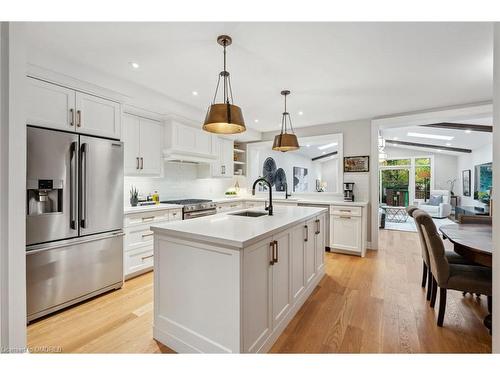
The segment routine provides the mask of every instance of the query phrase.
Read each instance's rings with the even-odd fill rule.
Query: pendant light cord
[[[221,75],[223,78],[223,103],[227,104],[234,103],[232,88],[231,84],[230,75],[228,71],[227,73],[226,66],[226,50],[227,42],[225,39],[223,42],[223,71],[219,74],[216,87],[215,93],[213,99],[212,104],[216,104],[218,90],[220,85]]]

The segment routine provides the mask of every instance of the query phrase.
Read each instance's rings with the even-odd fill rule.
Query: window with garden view
[[[432,161],[430,157],[411,157],[407,158],[389,159],[380,162],[380,203],[391,206],[400,206],[405,207],[411,204],[416,200],[426,200],[430,197],[431,175]]]

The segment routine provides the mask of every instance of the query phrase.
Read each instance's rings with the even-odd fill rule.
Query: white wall
[[[129,206],[129,192],[132,185],[138,189],[140,194],[146,195],[155,191],[158,191],[161,200],[177,199],[182,198],[210,199],[223,197],[227,189],[235,185],[236,180],[241,188],[241,193],[245,193],[246,179],[242,176],[236,176],[233,178],[222,178],[198,179],[197,165],[190,164],[170,163],[164,163],[164,177],[124,177],[124,201],[125,206]]]
[[[493,146],[491,143],[477,149],[473,150],[471,154],[467,154],[463,155],[458,158],[457,173],[459,177],[457,181],[458,186],[455,192],[461,196],[460,201],[460,205],[468,205],[481,207],[485,205],[479,201],[474,200],[475,166],[480,164],[492,162],[493,154]],[[464,170],[471,170],[471,196],[469,197],[463,195],[462,172]]]
[[[388,160],[392,157],[421,157],[432,156],[434,161],[433,168],[433,185],[430,189],[438,189],[449,190],[450,186],[447,181],[452,180],[458,177],[457,166],[459,156],[418,150],[412,149],[408,149],[397,147],[386,147],[385,149]],[[454,186],[454,193],[458,195],[458,188],[459,180],[457,179]]]
[[[26,185],[26,151],[25,80],[26,68],[24,29],[21,23],[0,23],[1,37],[1,97],[0,176],[2,196],[0,215],[0,304],[1,308],[0,319],[1,332],[0,336],[2,350],[18,351],[26,349],[26,287],[25,244],[25,205],[18,202],[24,202]]]
[[[492,345],[493,353],[500,353],[500,273],[500,256],[499,252],[500,246],[500,222],[498,212],[500,212],[500,199],[496,198],[499,196],[497,187],[496,194],[494,191],[493,204],[493,233],[498,234],[493,237],[493,245],[494,247],[493,258],[493,328]],[[494,80],[493,84],[494,98],[493,112],[494,116],[493,141],[493,185],[500,188],[500,130],[498,126],[500,123],[500,24],[495,22],[494,29]]]
[[[339,157],[334,158],[329,160],[321,163],[320,172],[320,177],[321,181],[327,184],[326,188],[326,192],[330,192],[333,190],[335,190],[338,182],[340,168],[343,167],[339,163]]]

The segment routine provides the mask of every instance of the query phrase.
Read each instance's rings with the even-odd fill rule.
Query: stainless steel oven
[[[216,208],[216,204],[210,200],[200,199],[182,199],[178,200],[173,200],[163,201],[160,203],[174,204],[183,205],[183,220],[192,219],[198,217],[213,215],[217,213]]]
[[[185,220],[200,217],[212,215],[216,214],[216,210],[215,208],[213,209],[205,210],[201,211],[189,212],[184,212],[183,215],[183,219]]]

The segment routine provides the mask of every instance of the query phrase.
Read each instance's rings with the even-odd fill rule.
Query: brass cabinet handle
[[[308,225],[305,225],[304,227],[306,231],[306,237],[304,239],[305,242],[309,241],[308,240]]]
[[[315,234],[317,235],[320,234],[320,220],[318,219],[315,220],[316,224],[316,230]]]
[[[152,255],[141,257],[141,260],[144,261],[146,259],[151,258],[155,255],[153,253]]]
[[[150,216],[152,217],[146,217],[142,218],[143,223],[145,221],[150,221],[154,220],[155,216]]]
[[[271,241],[270,244],[271,256],[270,265],[274,265],[274,241]]]
[[[74,113],[74,109],[72,107],[70,110],[70,126],[73,127],[74,125],[75,117]]]
[[[153,232],[149,232],[151,233],[142,234],[142,238],[148,237],[153,235],[155,233]]]
[[[81,127],[82,114],[81,110],[78,110],[76,111],[77,115],[77,127]]]
[[[276,254],[274,255],[273,253],[273,261],[275,264],[278,263],[278,250],[279,252],[278,242],[279,241],[275,240],[273,241],[275,246],[274,247],[274,251],[272,252]]]
[[[136,157],[136,169],[140,169],[140,164],[139,157]]]
[[[343,212],[351,212],[351,210],[349,209],[341,209],[338,211]]]
[[[351,219],[351,217],[349,216],[338,216],[342,219]]]
[[[141,164],[140,167],[141,170],[145,168],[143,168],[144,166],[144,164],[143,157],[140,157]]]

